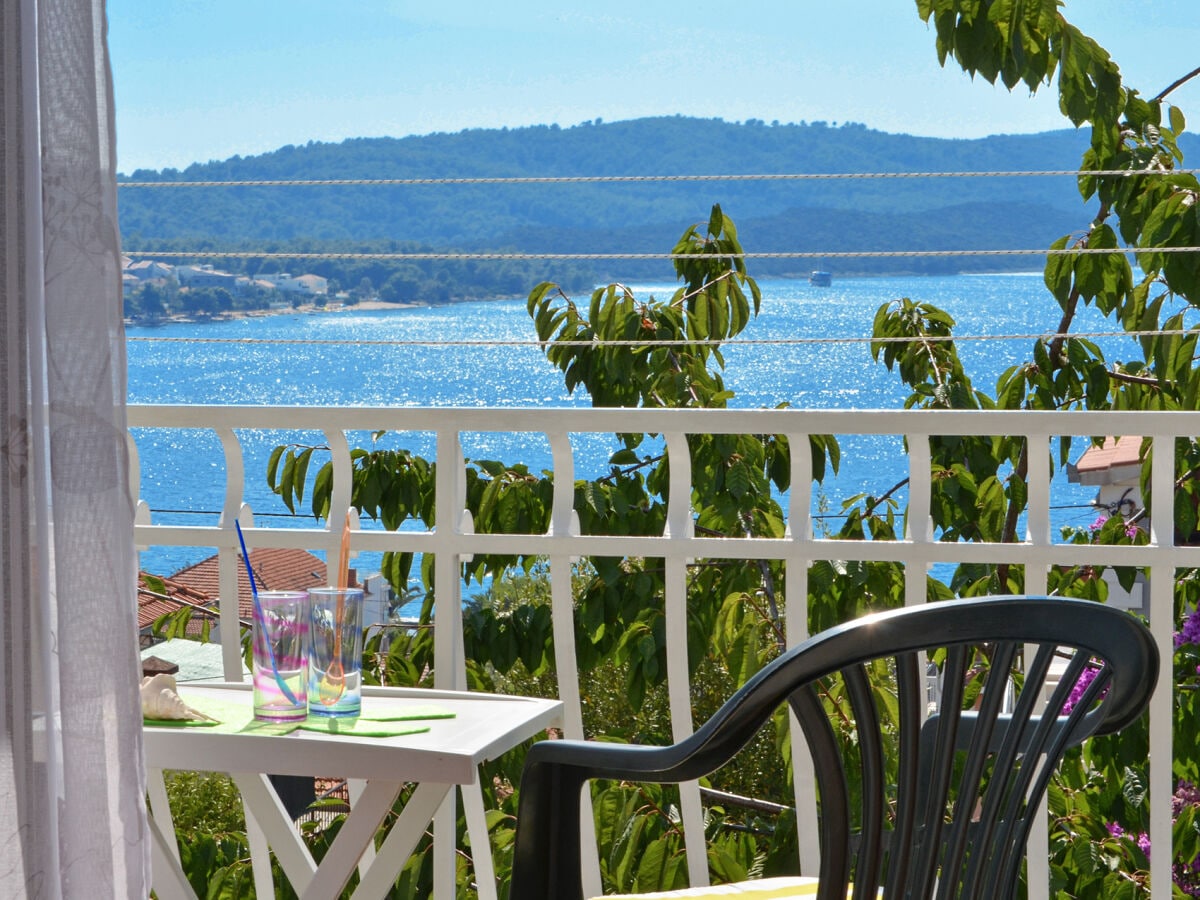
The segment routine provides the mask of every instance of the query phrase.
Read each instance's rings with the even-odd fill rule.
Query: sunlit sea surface
[[[586,396],[568,396],[559,373],[532,344],[502,345],[536,338],[523,299],[377,311],[288,314],[216,322],[128,328],[129,401],[133,403],[479,407],[543,407],[588,405]],[[957,320],[956,335],[987,338],[960,342],[959,352],[976,386],[990,392],[1004,369],[1030,358],[1033,335],[1054,332],[1060,313],[1038,274],[836,279],[831,287],[816,287],[801,279],[762,280],[763,308],[741,336],[745,340],[810,342],[726,346],[725,380],[739,408],[773,407],[783,403],[802,408],[894,409],[902,407],[907,392],[897,376],[872,360],[866,338],[879,305],[905,296],[942,307]],[[143,493],[156,523],[215,525],[224,493],[224,462],[214,433],[156,431],[136,433]],[[867,490],[880,494],[906,475],[897,438],[844,439],[841,475],[816,492],[820,512],[836,516],[843,498]],[[293,520],[265,484],[266,460],[271,448],[287,438],[280,432],[245,434],[247,500],[269,526],[312,525],[313,519]],[[469,457],[525,462],[535,471],[549,465],[549,447],[494,435],[466,435],[463,449]],[[1091,489],[1068,484],[1061,476],[1053,483],[1052,515],[1055,526],[1083,526],[1095,519]],[[153,547],[141,553],[142,569],[168,575],[211,554],[214,549]],[[1096,338],[1110,360],[1135,356],[1136,347],[1129,338]],[[442,346],[334,344],[347,341],[450,341]],[[634,285],[639,296],[670,297],[675,284]],[[1112,327],[1089,310],[1075,330],[1112,331]],[[597,445],[582,452],[599,466],[611,448]],[[432,442],[421,436],[411,449],[432,455]],[[365,554],[356,563],[363,574],[379,561]],[[212,340],[244,338],[263,343],[219,343]]]

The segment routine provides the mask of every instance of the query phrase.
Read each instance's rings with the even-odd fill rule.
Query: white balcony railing
[[[439,599],[435,634],[437,687],[464,688],[459,566],[475,553],[538,554],[549,560],[557,672],[568,737],[583,736],[570,593],[571,559],[590,556],[649,556],[665,560],[669,687],[674,734],[681,737],[692,729],[687,670],[685,576],[688,560],[704,557],[784,560],[789,643],[803,640],[809,564],[818,560],[884,560],[904,564],[907,603],[924,603],[928,568],[937,564],[1004,563],[1024,566],[1027,592],[1044,593],[1051,566],[1134,566],[1163,577],[1148,578],[1146,610],[1164,662],[1164,674],[1151,706],[1151,844],[1171,847],[1173,572],[1200,563],[1200,548],[1176,547],[1169,515],[1152,521],[1148,546],[1094,546],[1063,543],[1052,534],[1050,466],[1031,466],[1025,540],[1011,544],[935,542],[930,523],[930,435],[1021,435],[1028,439],[1031,459],[1050,459],[1052,439],[1062,436],[1140,435],[1152,439],[1155,449],[1150,486],[1157,509],[1172,509],[1174,438],[1200,434],[1200,413],[1126,412],[1091,413],[816,410],[666,410],[337,408],[132,405],[128,414],[137,484],[137,445],[158,429],[215,432],[221,443],[225,476],[223,507],[216,525],[158,525],[145,502],[138,504],[137,544],[216,547],[220,562],[221,629],[227,678],[240,679],[236,594],[237,544],[234,521],[241,514],[247,544],[336,553],[339,528],[267,528],[244,508],[247,496],[244,435],[261,430],[319,433],[331,450],[334,469],[332,517],[337,523],[350,502],[350,435],[380,430],[421,433],[436,440],[437,520],[432,531],[354,531],[353,550],[434,553]],[[722,540],[694,535],[689,504],[691,479],[684,442],[688,433],[783,434],[791,440],[792,489],[786,499],[787,535],[781,539]],[[901,436],[905,440],[909,477],[907,534],[897,541],[846,541],[821,538],[814,529],[808,434]],[[609,537],[580,535],[572,507],[579,448],[589,435],[620,432],[659,433],[671,454],[671,488],[665,533],[655,537]],[[464,510],[463,436],[476,433],[501,433],[548,441],[554,476],[552,523],[547,533],[522,535],[473,534]],[[694,786],[683,791],[683,812],[693,884],[707,878],[699,793]],[[1046,896],[1047,857],[1036,850],[1029,855],[1032,896]],[[1170,896],[1170,854],[1154,854],[1151,877],[1161,896]],[[817,850],[814,837],[801,848],[802,864],[812,866]],[[804,791],[796,798],[802,817],[815,803]],[[451,847],[434,858],[452,867]],[[469,817],[474,800],[464,795]]]

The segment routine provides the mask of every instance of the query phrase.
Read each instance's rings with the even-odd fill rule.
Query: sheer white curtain
[[[122,330],[112,102],[103,0],[3,0],[0,11],[0,462],[0,898],[147,897],[149,873],[138,685],[132,504],[125,448],[125,362]]]

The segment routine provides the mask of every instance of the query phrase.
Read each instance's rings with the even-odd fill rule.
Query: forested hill
[[[685,227],[703,219],[716,201],[736,220],[746,251],[833,251],[1044,247],[1062,234],[1085,227],[1089,218],[1070,176],[747,181],[665,181],[551,184],[161,188],[128,187],[120,192],[120,224],[127,249],[339,249],[393,242],[435,249],[624,253],[667,253]],[[1073,130],[957,141],[883,133],[858,125],[736,123],[676,116],[574,126],[544,126],[288,146],[264,155],[191,165],[186,170],[134,171],[124,181],[209,181],[573,176],[1074,170],[1086,145],[1086,135]],[[828,266],[841,273],[1041,267],[1039,258],[842,260]],[[671,274],[668,263],[607,262],[595,265],[597,278]],[[752,270],[763,274],[808,271],[813,260],[756,261]],[[1184,145],[1199,153],[1200,141]]]

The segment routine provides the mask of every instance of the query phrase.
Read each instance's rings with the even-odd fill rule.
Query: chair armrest
[[[629,780],[664,783],[677,783],[698,778],[711,772],[729,760],[739,748],[734,748],[726,758],[714,758],[703,745],[697,747],[696,734],[682,742],[664,747],[579,740],[552,740],[540,741],[531,747],[526,759],[526,769],[564,768],[579,770],[582,781],[594,779]]]
[[[582,900],[580,873],[581,847],[581,802],[583,788],[589,780],[603,779],[674,783],[695,779],[718,768],[742,746],[740,741],[721,759],[714,755],[712,741],[697,740],[699,731],[684,741],[667,747],[614,744],[593,741],[553,740],[537,742],[528,752],[520,786],[518,817],[520,823],[513,855],[512,886],[520,888],[520,900]]]

